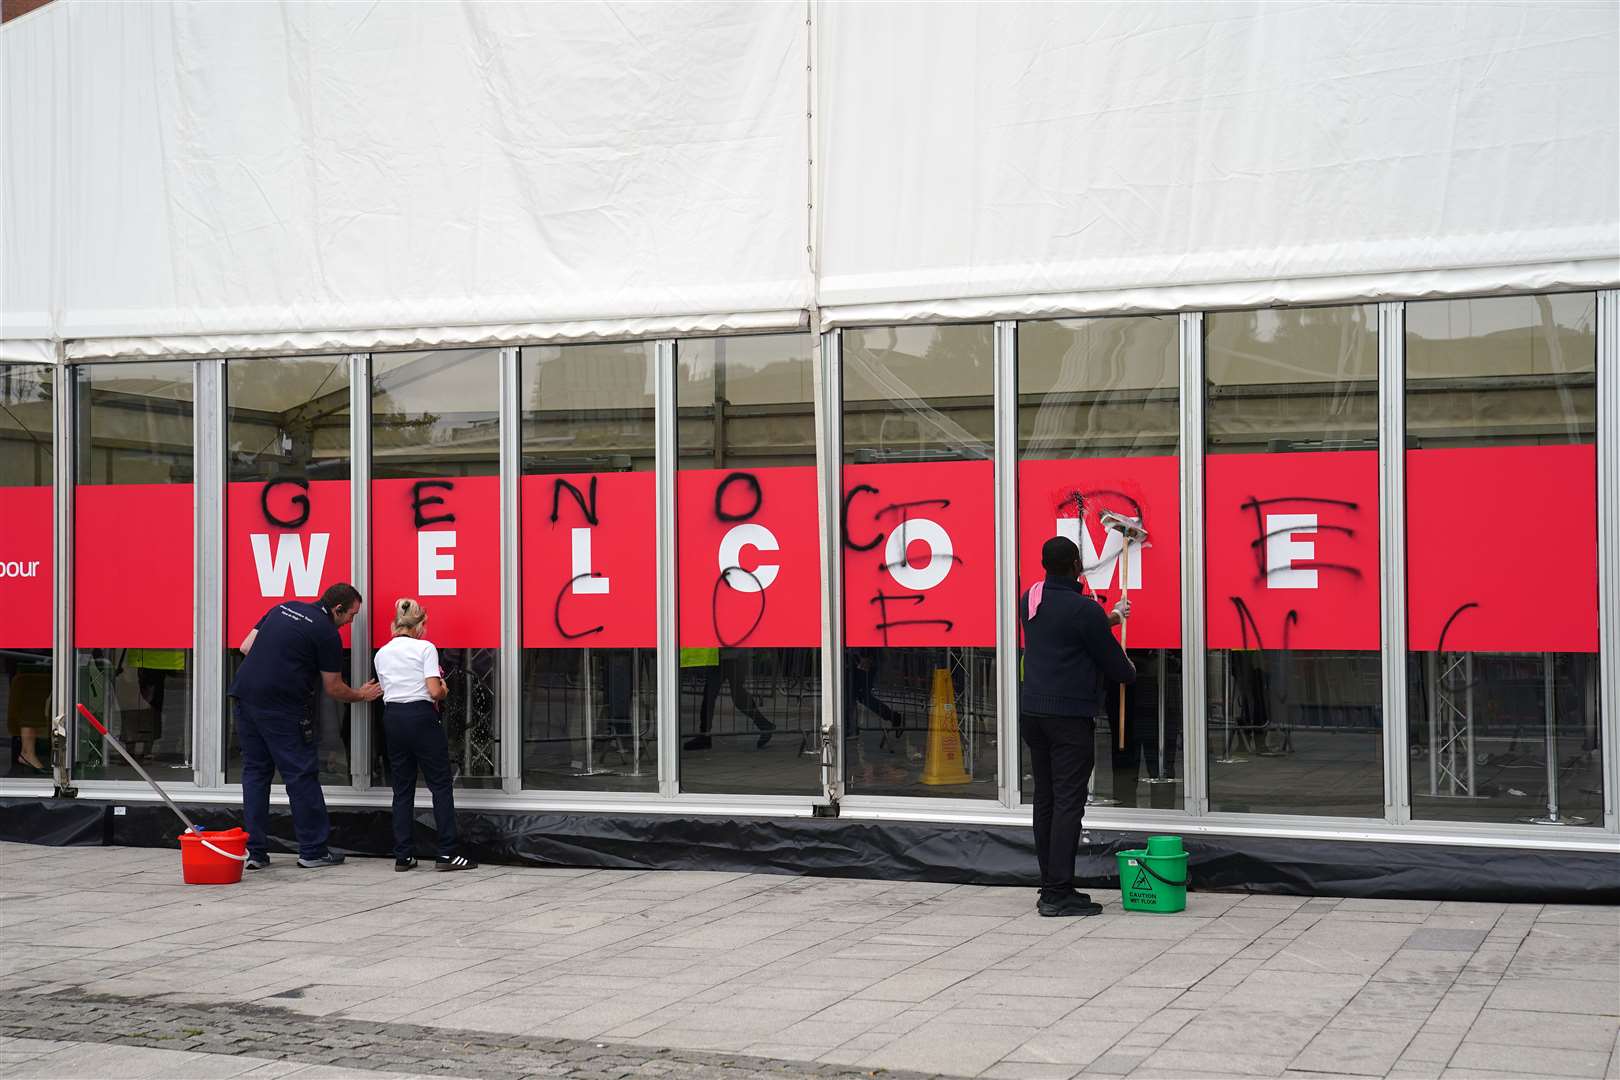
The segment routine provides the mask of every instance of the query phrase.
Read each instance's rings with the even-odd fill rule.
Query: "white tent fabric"
[[[1485,4],[1156,3],[830,4],[823,6],[818,61],[822,128],[820,301],[834,322],[1251,304],[1485,289],[1595,285],[1620,278],[1620,6],[1533,1]]]
[[[1027,3],[371,4],[292,2],[99,4],[60,0],[0,28],[0,351],[7,355],[156,356],[407,347],[712,332],[826,324],[1183,309],[1614,285],[1620,277],[1620,10],[1614,3]]]
[[[3,317],[6,337],[151,339],[141,351],[163,351],[173,335],[249,340],[262,348],[303,333],[364,347],[389,328],[411,345],[416,328],[508,326],[529,337],[530,324],[572,324],[596,335],[670,326],[722,328],[734,312],[746,321],[796,324],[811,301],[807,228],[806,38],[802,5],[189,3],[87,4],[56,2],[0,29],[0,65],[4,66]]]

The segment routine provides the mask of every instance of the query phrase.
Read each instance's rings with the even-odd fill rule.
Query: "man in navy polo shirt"
[[[268,845],[269,792],[273,772],[280,771],[287,791],[299,846],[298,865],[307,869],[340,865],[345,858],[328,850],[329,820],[319,780],[313,713],[319,688],[340,702],[370,701],[382,696],[379,684],[374,679],[355,691],[341,678],[342,643],[337,629],[353,621],[361,605],[361,594],[348,583],[330,585],[315,604],[292,600],[268,610],[239,646],[244,658],[227,694],[235,701],[238,740],[242,750],[243,821],[249,836],[247,869],[256,870],[269,868]]]

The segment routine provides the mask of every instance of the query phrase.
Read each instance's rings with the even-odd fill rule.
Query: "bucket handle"
[[[1164,877],[1157,872],[1143,859],[1139,859],[1136,863],[1152,877],[1161,883],[1174,887],[1186,888],[1190,883],[1190,875],[1187,880],[1177,881]]]
[[[226,858],[239,862],[246,863],[251,856],[246,853],[239,855],[224,850],[197,834],[197,841],[211,851]]]

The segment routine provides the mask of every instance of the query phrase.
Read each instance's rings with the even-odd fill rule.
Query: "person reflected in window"
[[[860,729],[855,708],[857,704],[864,705],[888,725],[895,738],[892,746],[898,747],[900,734],[904,728],[904,716],[877,695],[877,687],[882,668],[882,660],[876,650],[852,648],[848,650],[849,662],[847,667],[844,738],[852,739],[858,736]]]
[[[419,768],[432,796],[438,847],[435,868],[440,871],[457,871],[477,868],[477,863],[459,852],[448,742],[438,707],[448,694],[436,646],[425,639],[426,611],[414,598],[396,600],[391,627],[393,638],[375,653],[374,663],[384,702],[383,715],[393,792],[393,819],[395,871],[408,871],[418,866],[414,851],[414,804],[417,773]]]
[[[1110,616],[1079,584],[1080,553],[1076,543],[1059,535],[1043,544],[1041,559],[1046,575],[1022,596],[1019,611],[1025,643],[1020,699],[1020,730],[1029,751],[1034,782],[1033,824],[1041,881],[1036,910],[1047,917],[1091,916],[1103,909],[1074,888],[1073,879],[1089,782],[1095,759],[1094,719],[1104,711],[1104,679],[1128,685],[1135,682],[1136,670],[1110,629],[1129,614],[1129,601],[1121,600]]]
[[[710,733],[717,703],[723,683],[729,685],[731,698],[736,710],[749,717],[759,733],[756,743],[756,749],[764,749],[770,741],[777,726],[765,716],[745,684],[751,667],[749,650],[740,648],[720,648],[718,652],[718,663],[706,670],[698,734],[683,745],[685,750],[706,750],[712,746]]]

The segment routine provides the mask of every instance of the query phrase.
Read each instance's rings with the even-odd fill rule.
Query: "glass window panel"
[[[420,601],[429,616],[426,637],[437,645],[449,694],[440,707],[457,786],[494,789],[501,786],[499,671],[500,631],[499,350],[473,349],[372,355],[371,387],[372,431],[372,594],[366,597],[374,648],[388,642],[394,601],[407,595]],[[379,708],[373,708],[373,784],[383,785],[386,774],[386,739]]]
[[[1089,800],[1092,804],[1172,808],[1182,807],[1182,732],[1180,620],[1179,397],[1179,317],[1167,316],[1026,322],[1018,324],[1018,381],[1020,594],[1041,577],[1040,545],[1061,532],[1081,541],[1084,586],[1108,607],[1122,596],[1123,546],[1113,547],[1100,515],[1110,512],[1140,519],[1150,538],[1148,547],[1132,546],[1131,597],[1135,613],[1126,639],[1139,679],[1125,694],[1124,739],[1119,738],[1121,709],[1117,687],[1110,688],[1108,715],[1096,724],[1096,766]],[[1021,787],[1026,797],[1034,792],[1022,743]]]
[[[1406,306],[1406,447],[1409,761],[1413,817],[1428,820],[1600,824],[1604,813],[1598,651],[1596,442],[1596,296],[1588,293],[1415,302]]]
[[[89,364],[75,367],[77,426],[75,456],[75,659],[79,701],[91,708],[157,780],[193,781],[192,730],[194,504],[193,365],[187,362]],[[138,774],[83,720],[78,722],[74,775],[88,779],[139,779]]]
[[[1209,801],[1214,810],[1364,817],[1383,815],[1381,676],[1379,614],[1376,307],[1357,306],[1211,313],[1205,319],[1205,522],[1209,724]]]
[[[678,346],[677,399],[680,669],[681,787],[682,791],[763,794],[814,794],[820,791],[819,729],[821,660],[819,543],[812,521],[817,500],[811,334],[680,341]]]
[[[618,344],[528,347],[521,354],[523,606],[523,785],[528,788],[633,791],[657,791],[657,571],[655,465],[655,347],[650,341]]]
[[[845,785],[849,793],[996,799],[998,793],[993,447],[993,326],[961,326],[908,326],[847,330],[842,333],[844,483]]]
[[[47,776],[50,767],[53,607],[53,450],[54,367],[50,365],[0,364],[0,612],[6,613],[0,623],[0,709],[6,717],[9,739],[6,775],[19,778]]]
[[[243,359],[227,363],[225,564],[226,568],[226,687],[230,685],[243,658],[236,647],[266,610],[287,599],[314,600],[330,584],[350,580],[350,362],[347,356]],[[321,781],[326,784],[352,784],[350,709],[317,689],[315,726]],[[226,723],[226,780],[241,782],[241,755],[234,723]],[[343,674],[347,680],[349,653],[345,647]],[[348,646],[349,628],[339,631]]]

